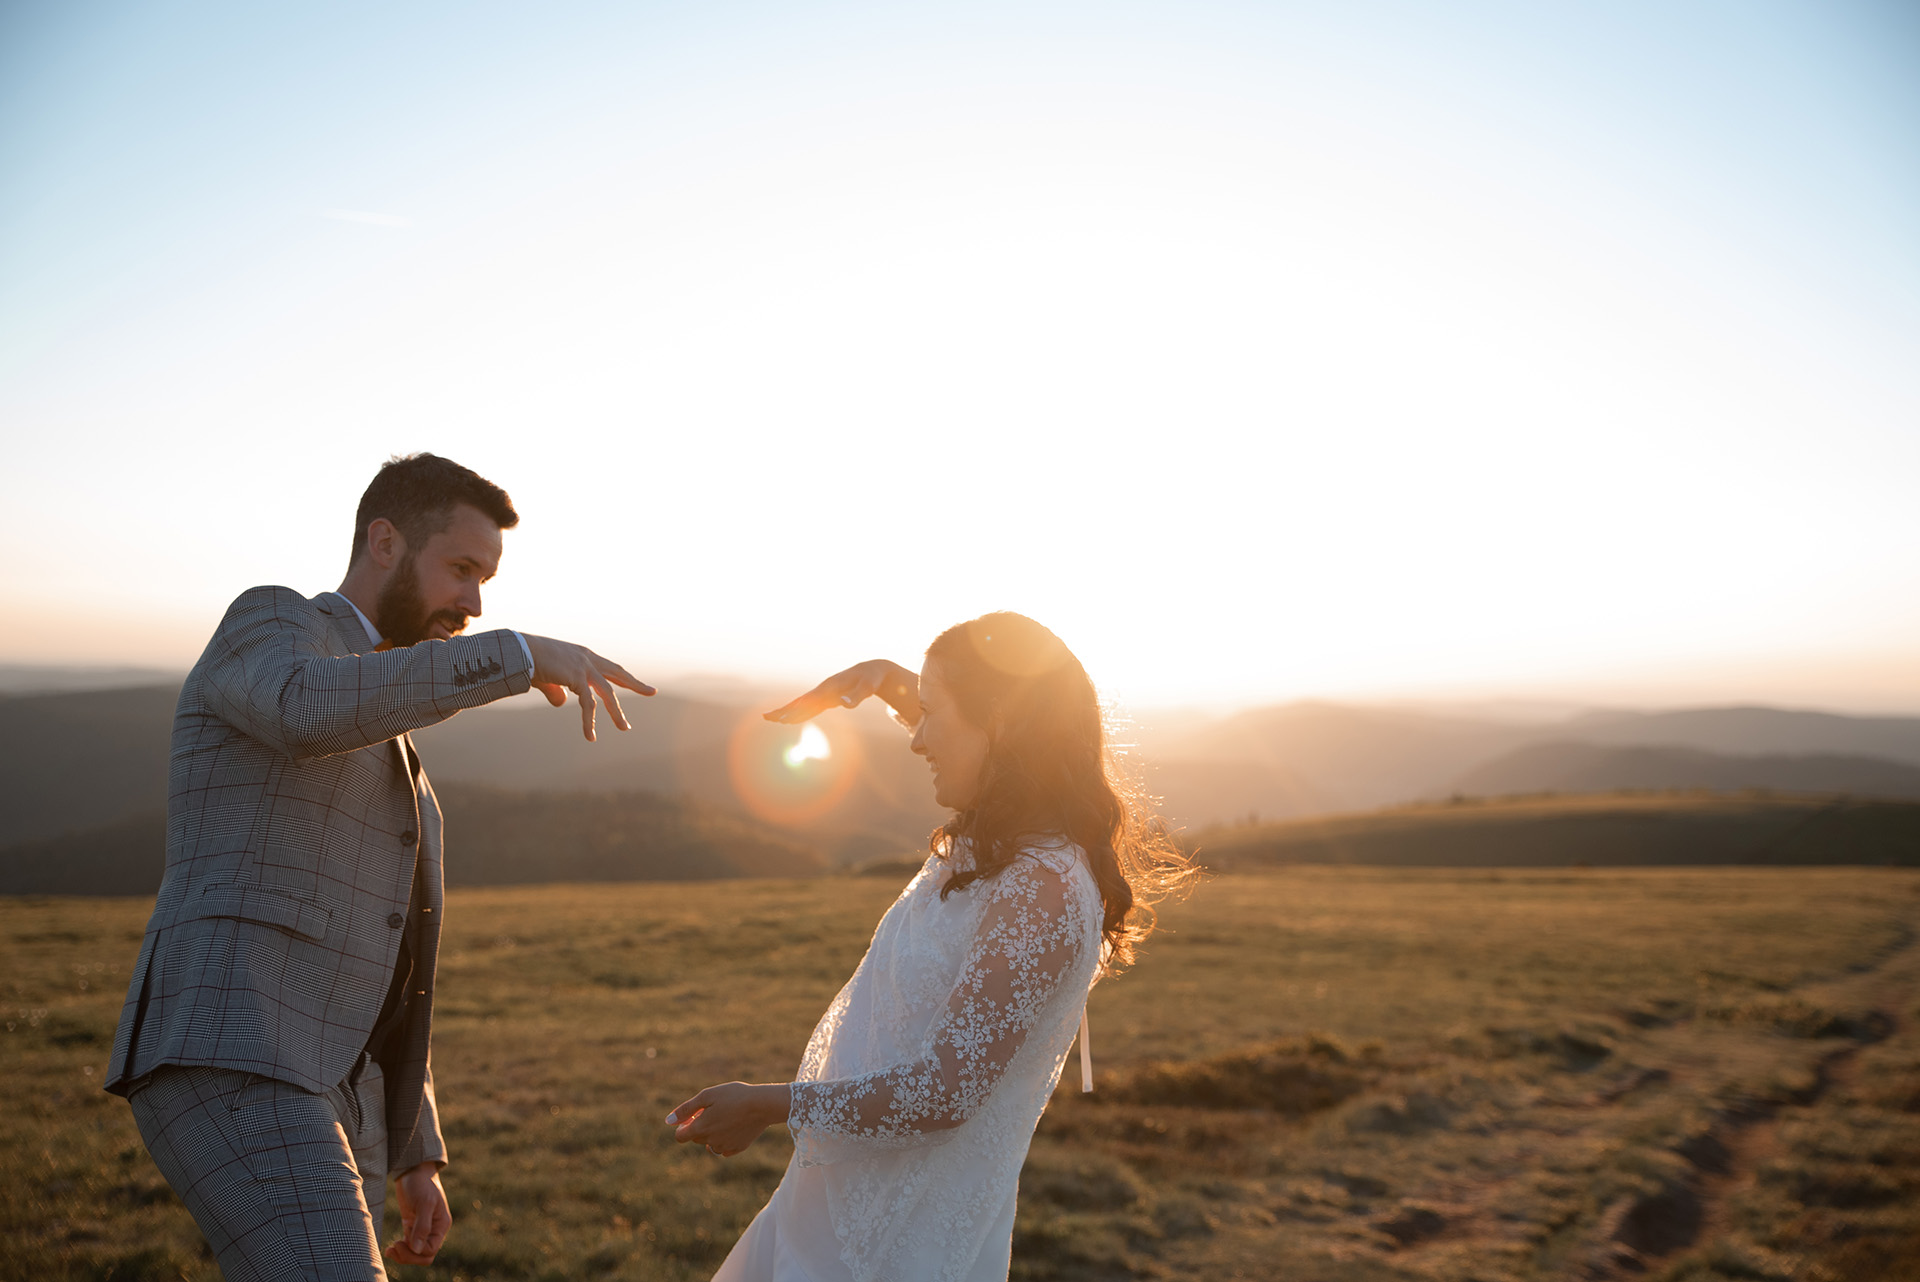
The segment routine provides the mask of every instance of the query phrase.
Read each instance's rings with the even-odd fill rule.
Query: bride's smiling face
[[[922,714],[912,741],[912,751],[926,758],[933,771],[936,803],[959,812],[968,809],[975,803],[990,742],[987,732],[971,722],[960,709],[942,678],[942,663],[929,659],[921,673],[919,691]]]

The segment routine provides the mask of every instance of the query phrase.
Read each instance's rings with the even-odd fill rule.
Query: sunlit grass
[[[1914,1033],[1920,876],[1892,869],[1467,872],[1321,869],[1214,878],[1165,916],[1138,969],[1097,987],[1090,1010],[1100,1090],[1083,1098],[1069,1081],[1044,1120],[1023,1180],[1016,1277],[1569,1278],[1620,1251],[1623,1216],[1680,1188],[1715,1197],[1698,1146],[1739,1140],[1743,1118],[1778,1121],[1756,1174],[1726,1194],[1708,1235],[1651,1261],[1677,1277],[1783,1276],[1817,1277],[1826,1255],[1918,1239],[1911,1192],[1920,1189],[1920,1037]],[[435,1066],[453,1164],[445,1176],[458,1218],[437,1278],[705,1278],[777,1181],[791,1147],[777,1129],[732,1163],[672,1145],[660,1117],[694,1089],[718,1080],[786,1078],[814,1020],[852,969],[897,882],[841,876],[805,881],[484,889],[451,894],[436,1017]],[[97,1089],[146,904],[70,899],[0,902],[0,1089],[1,1273],[12,1278],[215,1278],[189,1219],[150,1167],[124,1104]]]

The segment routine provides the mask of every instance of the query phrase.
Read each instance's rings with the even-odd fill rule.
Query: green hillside
[[[1279,823],[1209,828],[1189,835],[1188,842],[1205,864],[1219,870],[1278,864],[1491,867],[1568,866],[1920,864],[1920,803],[1833,796],[1728,795],[1707,793],[1625,794],[1604,796],[1544,797],[1459,801]]]
[[[42,839],[164,809],[166,799],[169,736],[180,687],[172,685],[0,698],[0,846]]]
[[[1707,790],[1729,793],[1750,790],[1899,799],[1920,799],[1920,766],[1879,758],[1831,753],[1735,755],[1664,746],[1619,746],[1574,742],[1549,742],[1528,745],[1485,762],[1458,778],[1446,792],[1483,797],[1543,794],[1596,794],[1635,790]]]
[[[738,811],[685,798],[638,791],[610,793],[521,792],[452,783],[437,790],[447,817],[447,883],[455,887],[561,882],[683,881],[741,877],[806,877],[825,871],[828,863],[820,851]],[[151,895],[159,885],[165,854],[164,814],[154,811],[94,828],[0,850],[0,894]]]
[[[684,795],[725,811],[742,803],[730,756],[743,727],[761,756],[789,747],[798,732],[760,721],[757,711],[665,695],[630,702],[633,731],[603,732],[593,744],[581,737],[577,712],[553,710],[534,695],[468,711],[414,735],[435,788],[461,783],[517,790]],[[127,840],[166,805],[169,742],[178,686],[0,697],[0,854],[23,843],[42,843],[60,851],[97,850],[109,824],[118,827],[111,840]],[[917,845],[939,819],[924,764],[907,750],[908,736],[872,707],[832,719],[826,727],[854,776],[834,807],[783,823],[786,841],[824,850],[838,863],[887,856],[902,845]]]

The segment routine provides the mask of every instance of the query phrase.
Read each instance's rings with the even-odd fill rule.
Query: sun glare
[[[863,757],[859,735],[849,731],[834,745],[817,725],[804,725],[795,741],[790,727],[767,722],[753,711],[737,720],[728,748],[729,777],[735,796],[753,815],[769,823],[804,828],[831,815],[860,778]]]
[[[785,750],[783,757],[789,768],[799,769],[808,761],[829,759],[832,755],[831,743],[817,725],[807,724],[802,730],[798,739],[794,745]]]

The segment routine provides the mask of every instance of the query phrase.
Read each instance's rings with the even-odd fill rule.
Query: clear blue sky
[[[1502,692],[1673,700],[1740,697],[1920,709],[1920,6],[1836,3],[326,5],[14,3],[0,8],[0,585],[10,603],[0,659],[186,663],[236,591],[267,580],[316,591],[338,582],[356,493],[387,453],[432,448],[507,485],[523,510],[486,619],[590,641],[653,677],[708,670],[790,680],[876,652],[909,659],[946,622],[994,607],[1021,608],[1056,627],[1118,694],[1141,701]]]

